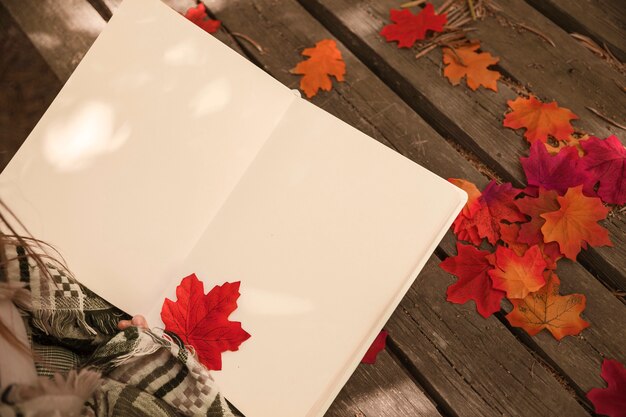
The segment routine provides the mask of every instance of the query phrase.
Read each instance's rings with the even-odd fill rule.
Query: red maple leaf
[[[177,302],[165,299],[162,307],[161,316],[166,330],[175,333],[184,343],[193,347],[197,353],[199,361],[211,370],[221,370],[222,364],[221,353],[228,350],[236,351],[241,343],[249,338],[250,334],[243,330],[240,322],[233,322],[228,320],[228,316],[237,308],[237,301],[239,294],[240,282],[230,283],[225,283],[221,286],[216,286],[205,295],[203,283],[199,281],[194,273],[184,278],[176,290]]]
[[[458,186],[468,193],[468,201],[462,211],[453,224],[453,229],[458,239],[469,241],[478,246],[485,237],[490,243],[495,244],[500,238],[500,231],[503,219],[508,222],[525,221],[525,217],[516,207],[513,200],[521,191],[516,189],[509,183],[498,185],[495,181],[491,181],[482,193],[469,181],[456,179],[449,179],[449,181]]]
[[[478,201],[480,205],[473,218],[479,236],[487,239],[489,243],[495,244],[500,237],[500,226],[503,220],[509,222],[526,221],[525,217],[514,204],[514,199],[521,191],[512,187],[510,183],[498,185],[495,181],[491,181],[482,193]]]
[[[204,30],[209,33],[213,33],[217,31],[220,27],[222,21],[210,19],[207,14],[205,6],[203,3],[199,3],[195,8],[193,7],[188,9],[184,16],[189,20]]]
[[[594,388],[587,393],[587,397],[594,405],[596,413],[613,417],[626,417],[626,367],[616,360],[604,359],[602,364],[601,377],[607,382],[608,388]]]
[[[427,3],[425,7],[415,16],[407,9],[400,10],[390,9],[390,19],[395,23],[384,26],[379,33],[386,38],[387,42],[398,41],[398,47],[410,47],[418,40],[425,39],[426,32],[429,30],[438,32],[442,32],[444,26],[447,22],[446,14],[436,15],[432,3]]]
[[[370,364],[374,364],[376,361],[378,353],[384,349],[386,345],[386,339],[388,335],[388,331],[382,330],[375,339],[372,344],[369,348],[360,363]]]
[[[573,147],[564,148],[557,154],[553,156],[548,152],[543,144],[535,142],[531,144],[529,157],[519,158],[526,175],[528,186],[525,192],[530,195],[536,196],[538,187],[542,187],[548,190],[555,190],[562,196],[568,189],[576,186],[585,184],[585,193],[590,196],[594,195],[589,175],[580,164],[580,159],[577,149]]]
[[[501,300],[504,296],[504,291],[494,289],[488,273],[493,268],[488,259],[490,252],[478,250],[473,245],[464,245],[457,242],[457,255],[455,256],[446,258],[439,266],[446,271],[457,276],[458,278],[457,282],[449,286],[447,290],[447,301],[458,304],[463,304],[471,300],[475,302],[477,311],[485,318],[500,310],[500,306]]]
[[[525,298],[529,292],[533,292],[538,290],[545,285],[545,281],[543,273],[547,265],[538,246],[533,246],[528,249],[523,256],[519,256],[511,249],[502,246],[498,246],[495,253],[495,264],[496,268],[488,272],[492,279],[494,288],[506,291],[508,299],[518,299]]]
[[[580,143],[586,153],[581,162],[582,167],[588,171],[591,178],[590,182],[592,186],[599,181],[598,195],[605,203],[622,205],[626,203],[626,148],[622,145],[617,137],[613,135],[603,140],[596,137],[591,137],[587,140]]]

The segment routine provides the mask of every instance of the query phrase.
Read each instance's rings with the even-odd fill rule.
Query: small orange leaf
[[[612,246],[607,230],[595,222],[606,218],[609,211],[602,203],[599,198],[585,196],[582,192],[583,185],[576,187],[570,188],[563,197],[556,197],[561,209],[539,215],[546,220],[541,229],[545,242],[558,242],[561,253],[571,260],[575,260],[582,247],[586,248],[588,244],[592,246]]]
[[[567,108],[561,108],[554,102],[546,104],[532,96],[528,98],[519,97],[515,100],[509,100],[508,105],[514,111],[506,114],[503,125],[512,129],[527,128],[524,137],[531,143],[537,141],[546,142],[549,134],[558,140],[566,140],[574,130],[569,121],[579,118]]]
[[[564,296],[559,295],[560,280],[553,271],[545,271],[545,286],[538,291],[529,294],[523,299],[516,299],[510,300],[514,307],[506,317],[512,326],[523,328],[529,335],[533,336],[546,328],[558,341],[568,335],[577,335],[590,324],[579,316],[586,306],[586,297],[581,294],[572,294]]]
[[[345,69],[345,64],[334,40],[326,39],[316,43],[315,47],[304,49],[301,55],[310,57],[310,59],[300,62],[291,72],[294,74],[304,75],[300,83],[300,89],[310,98],[316,95],[319,89],[326,91],[330,91],[332,84],[329,74],[333,76],[339,81],[344,81]]]
[[[471,217],[475,212],[478,208],[476,205],[478,199],[481,195],[481,193],[476,186],[476,185],[469,181],[462,179],[453,178],[449,178],[448,181],[460,188],[468,194],[468,198],[467,202],[461,212],[467,217]]]
[[[500,59],[492,56],[489,52],[476,53],[480,47],[480,43],[460,47],[453,50],[449,48],[443,48],[443,62],[447,65],[444,70],[444,74],[453,85],[459,85],[461,78],[466,77],[467,84],[474,92],[481,85],[494,91],[497,91],[497,81],[501,75],[499,72],[487,69],[488,66],[496,64]]]
[[[493,288],[503,290],[507,292],[507,298],[512,299],[518,298],[519,299],[526,297],[529,292],[538,291],[545,283],[543,272],[547,265],[538,246],[533,246],[522,256],[517,256],[513,250],[502,246],[498,246],[495,253],[495,269],[488,272],[493,282]]]
[[[582,157],[586,154],[580,143],[590,138],[587,134],[578,137],[571,135],[564,141],[557,141],[556,146],[553,146],[547,142],[545,144],[546,149],[551,155],[555,155],[559,153],[562,149],[570,147],[574,147],[577,149],[579,157]]]

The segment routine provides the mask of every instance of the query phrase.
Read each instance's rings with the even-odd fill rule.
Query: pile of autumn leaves
[[[478,311],[484,318],[500,310],[501,299],[506,296],[515,307],[506,317],[512,326],[524,328],[531,336],[546,328],[558,341],[565,336],[578,334],[590,324],[579,317],[585,306],[585,296],[579,294],[559,295],[559,279],[556,273],[557,260],[565,258],[575,261],[581,249],[590,246],[612,246],[607,231],[596,222],[605,219],[609,209],[602,204],[623,201],[624,193],[618,189],[624,181],[622,172],[626,151],[615,136],[603,140],[593,137],[583,140],[564,138],[577,144],[563,146],[553,155],[546,148],[545,137],[529,134],[538,120],[549,125],[555,125],[554,111],[567,111],[530,99],[519,98],[508,105],[514,106],[520,102],[533,100],[539,105],[512,111],[505,117],[505,126],[527,127],[526,136],[531,142],[530,155],[521,159],[528,185],[524,190],[516,189],[509,183],[497,184],[493,181],[481,192],[471,183],[458,179],[449,179],[468,193],[469,200],[452,226],[457,238],[470,244],[457,243],[458,254],[443,261],[440,266],[460,279],[447,290],[447,300],[456,304],[474,300]],[[484,238],[491,246],[489,250],[479,250]]]
[[[529,156],[520,158],[527,180],[526,189],[516,189],[510,183],[498,184],[493,180],[482,192],[473,184],[463,179],[449,179],[453,183],[466,191],[470,198],[452,227],[461,243],[457,244],[458,254],[443,261],[440,267],[458,277],[458,281],[447,289],[447,301],[461,304],[473,299],[479,312],[484,318],[500,310],[501,300],[505,297],[511,301],[513,309],[506,317],[512,326],[521,327],[533,336],[545,328],[557,339],[579,333],[590,324],[580,317],[586,302],[585,296],[580,294],[560,295],[556,268],[558,260],[565,258],[575,261],[580,251],[590,246],[611,246],[608,232],[596,222],[606,218],[609,210],[604,204],[622,205],[626,203],[626,150],[614,135],[604,140],[575,133],[570,121],[579,118],[569,110],[558,106],[556,102],[544,103],[532,96],[509,101],[510,111],[505,117],[503,126],[514,129],[526,129],[524,136],[530,144]],[[481,44],[474,40],[443,48],[444,75],[455,86],[465,79],[469,88],[476,90],[481,86],[496,91],[500,72],[487,68],[500,60],[486,52],[478,52]],[[300,87],[310,99],[320,90],[332,89],[331,75],[341,82],[345,73],[345,64],[334,40],[324,39],[301,53],[310,58],[299,63],[291,72],[303,75]],[[432,4],[428,3],[416,15],[407,10],[390,10],[391,23],[379,32],[389,42],[397,42],[398,47],[410,48],[419,40],[425,40],[428,33],[446,31],[446,14],[437,14]],[[216,32],[221,22],[208,18],[204,6],[201,2],[196,8],[189,9],[185,16],[208,32]],[[382,332],[380,339],[374,354],[385,345]]]
[[[558,340],[568,335],[577,335],[590,324],[579,316],[585,307],[586,297],[580,294],[559,295],[560,280],[556,273],[557,261],[563,258],[575,261],[580,251],[590,246],[612,246],[607,231],[596,222],[606,218],[609,210],[603,203],[621,205],[626,204],[626,150],[615,136],[604,139],[575,134],[570,121],[579,118],[568,109],[559,107],[556,102],[544,103],[532,96],[528,98],[520,97],[507,103],[511,110],[505,117],[503,126],[514,129],[526,129],[524,136],[530,144],[529,156],[520,158],[527,182],[526,189],[516,189],[509,183],[501,184],[491,181],[481,193],[474,184],[462,179],[449,179],[452,183],[465,190],[470,198],[453,225],[453,230],[459,240],[469,243],[457,243],[457,255],[444,260],[439,266],[458,277],[458,281],[448,288],[447,301],[461,304],[473,300],[479,313],[485,318],[500,310],[501,301],[506,296],[514,307],[506,317],[511,325],[522,328],[533,336],[545,328]],[[455,86],[465,77],[469,87],[474,91],[480,86],[497,91],[498,72],[487,68],[499,61],[488,53],[477,53],[480,43],[471,42],[456,48],[443,48],[444,74]],[[432,5],[428,4],[416,15],[407,10],[391,10],[391,19],[394,23],[384,27],[380,33],[389,41],[398,41],[398,47],[411,47],[416,41],[425,39],[427,31],[442,32],[446,23],[446,14],[437,15]]]

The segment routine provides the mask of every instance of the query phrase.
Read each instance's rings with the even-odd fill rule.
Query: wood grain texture
[[[614,69],[607,63],[589,51],[567,33],[522,0],[508,0],[497,3],[502,11],[494,16],[477,22],[475,32],[470,33],[470,37],[480,40],[482,50],[488,51],[500,58],[498,66],[504,70],[505,74],[517,80],[531,92],[546,101],[558,101],[559,105],[571,109],[580,119],[573,122],[575,128],[602,138],[615,134],[621,137],[623,144],[626,139],[626,132],[608,123],[586,108],[592,107],[619,123],[626,126],[626,98],[618,85],[626,85],[626,77]],[[517,22],[538,30],[554,42],[556,47],[552,46],[539,36],[526,30],[514,27]],[[583,2],[568,2],[579,4]]]
[[[346,417],[365,416],[388,417],[405,417],[409,416],[422,417],[440,417],[441,415],[433,404],[419,387],[413,382],[405,369],[393,360],[389,353],[385,350],[379,353],[376,364],[371,365],[361,364],[341,391],[333,404],[325,415],[327,417]]]
[[[587,0],[583,1],[561,0],[526,0],[568,32],[574,32],[583,34],[592,38],[601,45],[605,42],[612,53],[618,57],[622,62],[626,62],[626,5],[623,0]]]
[[[23,32],[0,3],[0,110],[0,166],[1,172],[40,118],[61,87],[60,82]]]
[[[498,94],[482,88],[474,92],[463,86],[454,88],[441,74],[442,59],[440,50],[436,50],[417,60],[414,51],[399,48],[389,43],[378,33],[383,26],[389,23],[389,9],[397,6],[394,0],[366,0],[362,1],[346,0],[301,0],[302,4],[330,29],[365,63],[432,126],[441,134],[457,142],[470,151],[505,180],[521,188],[525,186],[519,157],[527,155],[528,145],[521,137],[520,132],[502,128],[502,123],[507,107],[507,101],[518,97],[514,87],[504,82],[498,82]],[[626,219],[624,214],[617,213],[602,224],[608,229],[615,246],[611,248],[590,248],[579,255],[579,260],[594,270],[608,285],[618,289],[626,289]],[[545,65],[556,65],[553,61]]]
[[[105,22],[93,7],[86,0],[64,0],[60,2],[53,0],[2,0],[0,1],[27,35],[60,80],[64,82],[71,74],[82,58],[104,27]]]
[[[434,399],[451,414],[461,416],[579,416],[588,414],[557,381],[552,373],[525,349],[510,349],[516,342],[515,336],[504,331],[504,325],[493,316],[483,320],[470,305],[455,305],[447,303],[443,295],[453,279],[437,266],[438,260],[433,258],[426,266],[386,326],[393,342],[404,355],[409,367],[413,367],[420,381],[429,390],[442,396]]]

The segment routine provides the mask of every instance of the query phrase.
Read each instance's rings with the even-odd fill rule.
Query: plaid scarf
[[[47,379],[54,375],[55,384],[45,381],[38,383],[38,391],[32,387],[22,392],[39,392],[44,397],[69,390],[80,391],[80,378],[92,380],[94,371],[98,372],[99,381],[83,400],[77,403],[81,406],[80,415],[101,417],[106,416],[168,417],[181,416],[233,417],[242,416],[219,392],[209,373],[184,346],[176,335],[168,333],[161,335],[151,331],[132,326],[121,332],[117,328],[118,320],[131,318],[83,286],[61,266],[51,262],[46,264],[48,277],[28,257],[23,247],[7,245],[0,252],[4,267],[0,272],[0,282],[9,283],[21,282],[32,296],[32,310],[23,312],[38,375]],[[20,387],[8,387],[2,396],[0,415],[27,415],[34,399],[20,396]],[[81,368],[90,371],[76,373]],[[66,380],[59,374],[68,374]]]

